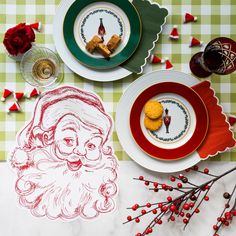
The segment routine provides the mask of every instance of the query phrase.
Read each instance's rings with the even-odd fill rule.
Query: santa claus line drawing
[[[91,219],[98,217],[102,213],[112,212],[115,208],[115,199],[118,191],[117,186],[117,172],[118,164],[112,148],[109,144],[109,139],[112,132],[113,123],[111,118],[105,111],[102,103],[98,97],[92,93],[87,92],[71,86],[65,86],[43,93],[36,103],[32,118],[29,122],[17,135],[17,144],[9,159],[11,166],[16,172],[15,190],[18,196],[20,205],[30,210],[31,214],[37,217],[46,217],[53,219],[71,220],[76,218]]]

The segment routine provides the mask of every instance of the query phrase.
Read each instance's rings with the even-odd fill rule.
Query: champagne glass
[[[224,37],[220,37],[214,39],[208,43],[204,51],[205,52],[200,52],[194,55],[191,59],[189,65],[192,72],[192,73],[198,77],[203,78],[207,77],[214,73],[222,75],[230,74],[236,70],[236,42],[233,40],[229,38]]]
[[[30,85],[35,86],[41,88],[51,88],[56,86],[62,81],[63,77],[63,73],[61,69],[60,62],[60,61],[57,55],[51,50],[47,48],[35,46],[25,53],[21,61],[20,66],[20,70],[26,82],[28,82]]]

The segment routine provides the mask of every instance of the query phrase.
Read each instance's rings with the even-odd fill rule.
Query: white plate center
[[[129,39],[130,35],[130,23],[128,18],[122,9],[115,5],[111,3],[103,2],[97,2],[88,5],[79,13],[75,21],[74,28],[74,35],[76,42],[80,49],[90,56],[97,58],[102,58],[102,56],[97,53],[91,54],[87,51],[85,47],[88,42],[93,38],[93,36],[97,35],[104,39],[104,44],[107,44],[112,35],[116,34],[121,37],[121,43],[114,53],[113,52],[112,57],[121,52],[126,45]]]
[[[163,124],[159,130],[155,131],[150,131],[145,128],[144,123],[144,118],[145,114],[142,111],[140,122],[142,131],[147,139],[153,144],[161,148],[170,149],[177,148],[185,144],[192,136],[196,127],[196,116],[194,111],[190,103],[185,99],[177,94],[165,93],[159,95],[152,98],[152,100],[157,100],[163,105],[164,111],[162,116]]]

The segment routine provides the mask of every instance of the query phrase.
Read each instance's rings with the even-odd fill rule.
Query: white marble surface
[[[53,221],[44,218],[40,219],[35,218],[26,210],[18,206],[15,192],[14,191],[14,175],[6,163],[0,163],[0,236],[50,236],[54,235],[59,236],[91,236],[95,235],[112,236],[125,236],[134,235],[140,229],[147,225],[149,216],[146,216],[139,224],[131,223],[124,225],[122,223],[130,212],[125,208],[135,203],[143,203],[157,201],[161,200],[161,194],[156,194],[146,190],[145,186],[139,182],[133,180],[132,178],[141,175],[154,178],[155,177],[164,183],[168,175],[154,173],[146,170],[131,161],[122,161],[120,164],[120,173],[119,184],[120,190],[117,202],[117,210],[109,215],[102,216],[95,220],[91,221],[76,220],[71,222]],[[184,232],[181,218],[173,223],[165,223],[161,226],[156,227],[152,235],[165,236],[209,236],[213,235],[212,225],[215,223],[216,217],[220,214],[225,201],[222,196],[222,192],[230,191],[236,182],[236,171],[223,179],[213,187],[209,195],[210,201],[203,204],[199,215],[193,217],[191,222]],[[220,173],[235,166],[236,162],[202,162],[200,166],[209,167],[214,174]],[[222,236],[229,236],[236,235],[236,219],[228,228],[223,229],[220,234]],[[202,178],[193,174],[193,181],[197,183],[202,180],[206,179],[206,177]]]

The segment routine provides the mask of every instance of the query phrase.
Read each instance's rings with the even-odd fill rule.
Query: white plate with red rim
[[[142,76],[130,85],[122,96],[119,102],[116,113],[116,122],[115,120],[117,134],[120,142],[122,146],[128,155],[136,162],[140,165],[150,170],[160,172],[166,173],[170,173],[184,170],[198,163],[201,159],[197,151],[195,151],[186,157],[181,159],[168,161],[163,160],[155,159],[151,157],[142,150],[140,148],[136,143],[132,135],[129,123],[130,117],[130,112],[135,101],[138,96],[146,89],[153,85],[160,83],[169,82],[173,82],[182,84],[186,86],[191,87],[199,83],[199,80],[187,74],[181,72],[175,71],[160,70],[149,73]]]

